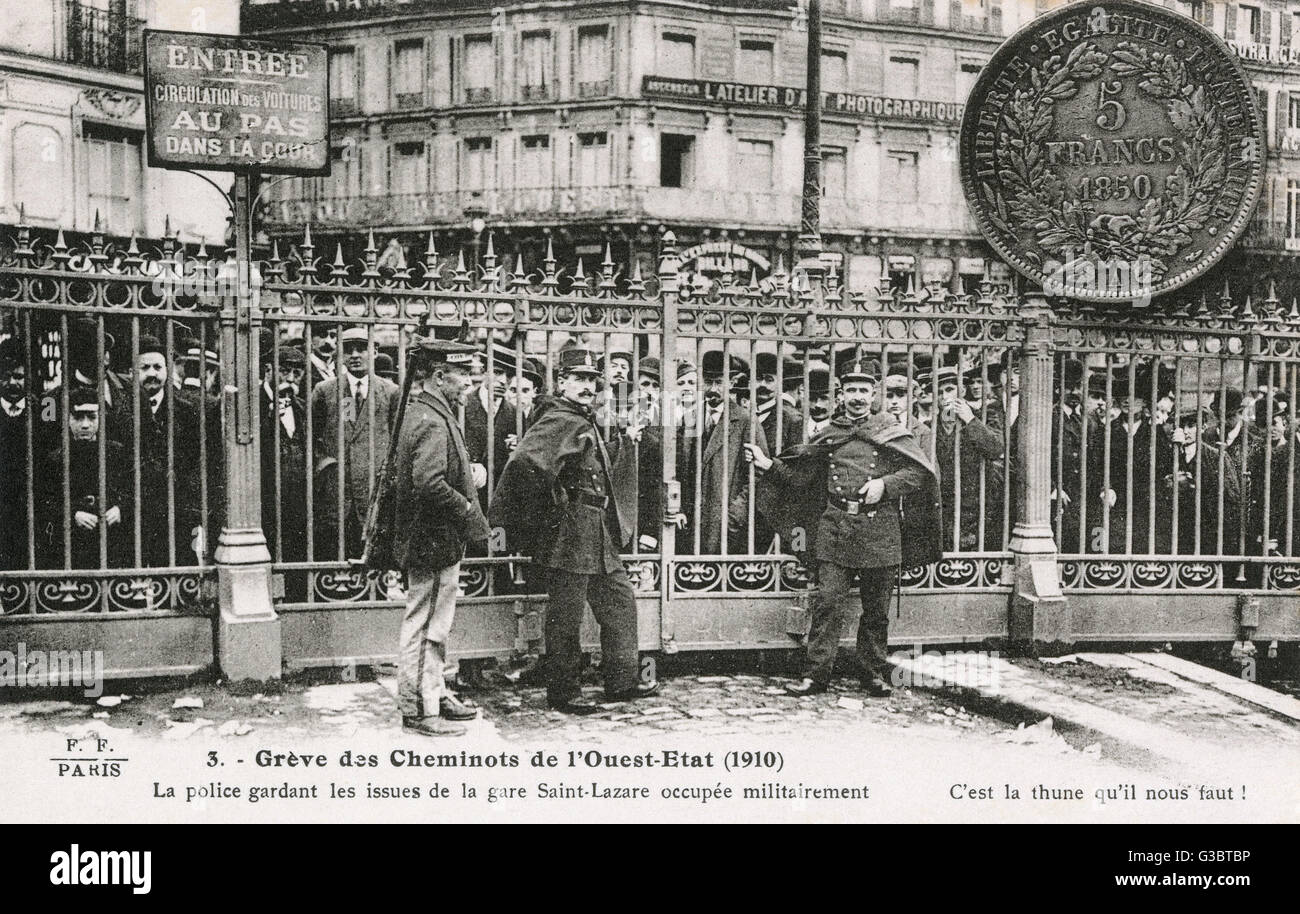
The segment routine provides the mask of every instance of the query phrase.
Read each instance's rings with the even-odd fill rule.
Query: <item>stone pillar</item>
[[[226,500],[225,520],[216,551],[220,611],[217,628],[216,659],[223,676],[230,681],[278,679],[281,674],[280,624],[272,603],[270,557],[261,523],[261,482],[258,425],[258,357],[251,270],[250,178],[239,172],[235,180],[237,294],[233,305],[223,304],[221,316],[222,349],[221,353],[226,419],[223,430]]]
[[[1051,457],[1054,359],[1052,341],[1052,314],[1042,293],[1029,295],[1019,309],[1026,334],[1020,364],[1019,413],[1015,428],[1018,463],[1021,471],[1018,486],[1019,514],[1012,530],[1010,549],[1014,556],[1014,588],[1010,607],[1009,632],[1012,643],[1027,648],[1071,640],[1068,606],[1061,590],[1057,560],[1057,550],[1051,526]]]

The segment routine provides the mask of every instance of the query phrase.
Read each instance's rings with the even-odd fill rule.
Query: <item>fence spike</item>
[[[20,201],[18,205],[18,222],[19,226],[25,225],[25,204]]]
[[[1226,313],[1232,311],[1231,296],[1228,279],[1225,278],[1222,292],[1219,299],[1220,303],[1220,310]]]
[[[312,249],[314,246],[312,239],[310,227],[310,223],[306,223],[304,227],[303,249]]]
[[[1298,306],[1297,298],[1293,297],[1291,309],[1288,316],[1290,321],[1294,323],[1300,322],[1300,306]]]
[[[93,233],[97,234],[101,233],[101,219],[100,210],[96,207],[93,223]]]
[[[426,250],[426,259],[432,259],[436,260],[437,254],[433,230],[429,230]]]
[[[368,255],[377,253],[377,247],[373,227],[368,230],[367,245],[363,252]]]

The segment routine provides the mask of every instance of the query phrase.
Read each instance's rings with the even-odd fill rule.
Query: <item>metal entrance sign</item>
[[[255,41],[236,36],[145,30],[145,87],[149,164],[154,167],[320,175],[329,173],[328,57],[326,45]]]
[[[1262,123],[1250,83],[1233,53],[1216,36],[1190,18],[1147,3],[1113,0],[1094,4],[1073,4],[1039,17],[1003,44],[983,71],[967,104],[961,135],[962,187],[984,235],[1004,259],[1050,294],[1095,301],[1145,299],[1179,287],[1201,275],[1229,250],[1245,229],[1262,187],[1264,159]]]

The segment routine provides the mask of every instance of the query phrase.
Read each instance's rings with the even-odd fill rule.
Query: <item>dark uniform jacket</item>
[[[928,454],[922,451],[908,429],[881,413],[855,423],[841,416],[812,441],[784,453],[759,480],[756,505],[779,535],[797,549],[802,540],[808,556],[853,568],[876,567],[899,564],[909,567],[935,562],[942,552],[937,474]],[[828,503],[832,493],[853,500],[864,480],[884,478],[885,494],[881,501],[854,516]],[[900,516],[916,515],[915,523],[900,524]]]
[[[439,570],[462,560],[467,542],[485,542],[490,531],[478,503],[470,469],[470,460],[455,412],[442,395],[421,390],[411,393],[404,417],[396,454],[396,510],[393,551],[395,563],[404,568]]]
[[[534,422],[507,463],[493,496],[490,514],[493,523],[506,529],[509,546],[531,555],[539,565],[584,574],[606,574],[622,566],[618,553],[631,537],[637,488],[637,468],[633,448],[625,437],[606,442],[591,410],[561,398],[544,398],[534,406]]]

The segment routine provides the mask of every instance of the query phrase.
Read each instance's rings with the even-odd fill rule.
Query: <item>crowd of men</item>
[[[945,552],[1003,551],[1016,516],[1019,370],[1011,351],[874,353],[848,346],[743,356],[717,349],[670,361],[614,347],[595,352],[597,384],[593,409],[606,440],[636,428],[637,499],[630,509],[634,552],[657,552],[665,521],[664,424],[672,405],[680,502],[669,514],[678,554],[762,554],[778,548],[775,529],[755,503],[755,479],[744,446],[772,457],[824,431],[844,411],[843,386],[831,381],[853,357],[873,359],[879,376],[873,408],[908,429],[936,466]],[[220,366],[214,344],[177,323],[117,337],[92,316],[69,320],[66,367],[53,385],[27,375],[40,361],[24,339],[0,339],[0,569],[184,566],[210,561],[222,504]],[[1058,363],[1052,437],[1053,523],[1062,553],[1265,555],[1300,551],[1297,438],[1283,379],[1245,394],[1225,384],[1177,380],[1171,367],[1143,361],[1110,368],[1064,358]],[[262,342],[259,402],[264,527],[275,561],[330,561],[361,556],[365,520],[379,469],[389,450],[400,398],[395,358],[380,347],[372,329],[318,323],[294,336],[267,333]],[[534,422],[537,407],[556,393],[558,359],[579,340],[542,355],[499,341],[478,341],[470,361],[471,388],[457,410],[477,499],[484,510],[508,460]],[[505,567],[494,578],[501,589],[521,583],[519,570]],[[288,582],[296,598],[305,595],[305,573]]]

